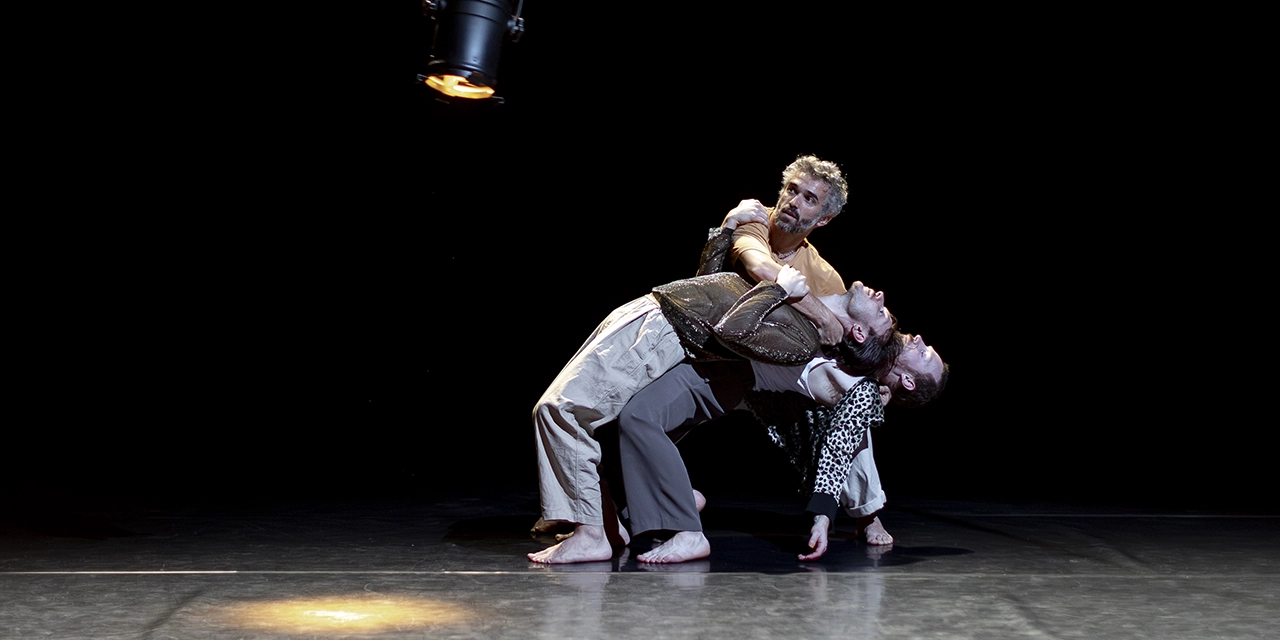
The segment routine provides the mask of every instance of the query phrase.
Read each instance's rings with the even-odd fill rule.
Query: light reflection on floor
[[[713,555],[703,560],[675,565],[645,565],[634,558],[652,542],[638,536],[609,561],[563,565],[532,564],[526,555],[553,542],[528,531],[537,516],[537,491],[524,489],[480,497],[461,491],[428,498],[217,505],[171,509],[73,511],[63,499],[0,506],[0,636],[7,638],[92,638],[96,640],[282,638],[553,640],[584,638],[885,638],[1089,637],[1094,640],[1163,640],[1167,638],[1273,638],[1280,597],[1280,516],[1173,512],[1100,506],[899,500],[883,515],[896,543],[873,548],[858,539],[851,519],[838,515],[827,552],[818,563],[798,562],[805,531],[794,503],[718,494],[702,514]]]
[[[267,632],[309,634],[397,631],[466,623],[474,619],[476,614],[461,606],[422,598],[375,595],[365,596],[338,596],[297,598],[239,603],[218,608],[212,612],[211,621],[223,626]]]

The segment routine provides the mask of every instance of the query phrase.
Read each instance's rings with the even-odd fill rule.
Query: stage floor
[[[551,542],[528,533],[537,516],[536,490],[476,491],[379,499],[227,500],[188,504],[34,491],[4,499],[0,528],[0,638],[170,639],[225,638],[735,638],[1079,638],[1098,639],[1280,638],[1280,516],[1155,511],[1056,505],[895,499],[882,517],[895,542],[890,548],[869,547],[853,538],[852,522],[840,516],[829,553],[815,564],[796,561],[803,539],[798,502],[710,494],[703,520],[713,549],[709,560],[647,567],[633,560],[643,549],[625,549],[613,561],[552,567],[529,562],[524,555]]]

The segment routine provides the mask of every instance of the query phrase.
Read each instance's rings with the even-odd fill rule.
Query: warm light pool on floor
[[[465,623],[476,617],[474,613],[458,605],[434,601],[429,599],[379,595],[370,597],[352,596],[339,596],[299,598],[240,603],[219,608],[215,616],[220,624],[232,627],[263,631],[312,634],[362,632],[400,631]]]

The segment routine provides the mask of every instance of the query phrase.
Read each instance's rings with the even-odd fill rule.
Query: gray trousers
[[[658,378],[632,397],[618,414],[618,455],[621,484],[625,502],[624,511],[634,534],[660,530],[681,531],[702,531],[701,521],[693,499],[690,479],[676,443],[696,425],[745,407],[742,403],[746,393],[754,387],[755,380],[750,363],[745,361],[689,362],[685,361]],[[861,449],[854,457],[838,502],[852,518],[871,517],[885,507],[886,501],[873,455],[871,434],[868,430]]]
[[[695,363],[685,362],[668,371],[632,397],[618,415],[619,459],[631,532],[637,534],[652,531],[702,531],[702,525],[694,500],[689,475],[676,443],[693,426],[724,415],[738,407],[754,384],[754,375],[748,361],[716,361]]]

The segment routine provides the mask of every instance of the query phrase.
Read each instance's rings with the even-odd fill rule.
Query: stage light
[[[435,19],[436,23],[431,57],[426,68],[426,74],[419,76],[428,86],[448,96],[469,99],[501,99],[495,97],[499,57],[505,39],[509,37],[516,42],[524,30],[523,20],[519,15],[524,0],[512,15],[511,9],[513,0],[423,0],[424,14]]]

